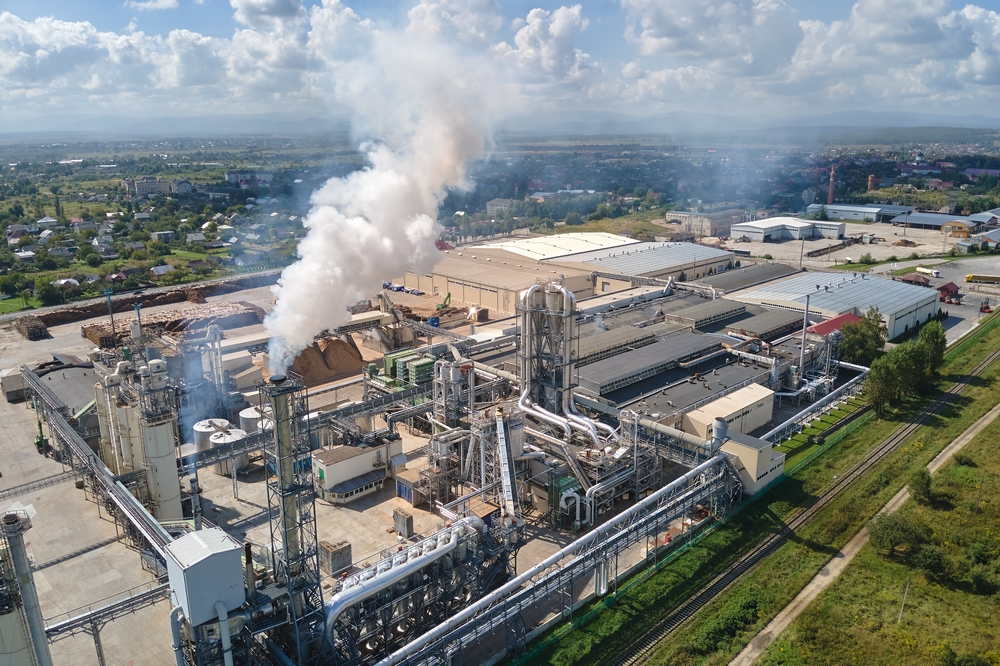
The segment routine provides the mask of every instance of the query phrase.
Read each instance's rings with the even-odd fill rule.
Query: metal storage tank
[[[27,622],[22,606],[16,605],[10,611],[0,615],[0,663],[6,664],[10,666],[33,666],[34,661],[27,633]]]
[[[269,410],[253,406],[242,410],[239,414],[239,422],[240,428],[250,434],[258,433],[260,420],[268,415]]]
[[[219,462],[213,466],[213,471],[217,474],[224,476],[231,476],[232,472],[232,466],[235,465],[237,472],[246,469],[249,465],[249,455],[245,454],[237,457]],[[241,429],[230,429],[226,432],[216,432],[210,436],[210,445],[214,447],[242,440],[247,437],[247,432]]]
[[[231,424],[227,420],[219,418],[213,419],[205,419],[194,424],[193,428],[196,451],[201,452],[209,449],[212,445],[209,438],[214,434],[218,432],[220,428],[226,430],[230,428]]]

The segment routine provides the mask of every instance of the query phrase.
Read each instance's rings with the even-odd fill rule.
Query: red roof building
[[[942,294],[954,295],[958,293],[960,288],[953,282],[949,282],[945,284],[936,289]]]
[[[826,321],[815,324],[807,328],[807,332],[826,337],[825,336],[836,330],[840,330],[845,324],[860,322],[862,318],[857,316],[852,313],[846,313],[830,319]]]

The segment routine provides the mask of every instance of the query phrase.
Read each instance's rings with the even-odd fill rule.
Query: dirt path
[[[730,662],[730,666],[750,666],[811,602],[836,579],[868,541],[869,537],[866,529],[862,528],[816,575],[790,603],[778,613],[772,621]],[[1000,415],[1000,403],[954,440],[926,466],[932,474],[936,472],[988,425]],[[879,513],[892,513],[898,510],[910,496],[905,486],[881,509]]]

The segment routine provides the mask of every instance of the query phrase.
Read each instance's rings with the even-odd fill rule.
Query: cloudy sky
[[[170,0],[4,0],[0,5],[0,132],[42,119],[69,115],[147,117],[242,113],[337,116],[334,90],[339,71],[365,56],[382,38],[447,43],[454,57],[491,65],[498,92],[517,99],[517,110],[598,110],[640,114],[679,111],[782,117],[855,110],[1000,115],[1000,1],[990,0],[968,5],[948,0],[668,0],[589,0],[569,5],[535,0]]]

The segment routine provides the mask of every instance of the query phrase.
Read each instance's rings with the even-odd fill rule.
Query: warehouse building
[[[915,211],[915,208],[906,206],[877,204],[863,204],[859,205],[845,204],[810,204],[806,210],[807,215],[814,216],[820,213],[823,208],[830,220],[889,222],[896,216]]]
[[[803,312],[808,295],[810,312],[816,319],[831,318],[847,313],[863,316],[870,307],[878,307],[887,328],[890,341],[924,322],[939,312],[939,295],[936,291],[864,274],[805,272],[786,279],[772,282],[727,295],[730,299],[746,303]]]
[[[790,217],[774,217],[732,225],[732,237],[737,238],[746,237],[752,241],[765,242],[819,238],[841,239],[845,236],[846,226],[843,222],[827,221],[808,221]]]
[[[745,265],[740,268],[728,271],[724,273],[701,278],[698,283],[715,289],[720,293],[726,293],[743,289],[797,273],[798,269],[783,263],[770,262],[764,263]]]
[[[939,230],[950,236],[965,237],[979,232],[985,229],[986,223],[983,217],[976,218],[972,217],[937,213],[911,212],[894,217],[891,223],[912,228]]]
[[[525,238],[475,246],[472,250],[504,251],[528,259],[540,261],[549,260],[592,251],[617,248],[638,244],[636,240],[622,236],[603,232],[589,233],[578,233],[574,232],[541,237]]]
[[[643,242],[562,256],[543,260],[547,263],[580,269],[634,276],[665,279],[669,277],[686,281],[724,272],[732,265],[734,255],[731,251],[693,243],[669,242]],[[599,280],[596,290],[598,294],[611,290],[612,284],[606,280]]]

